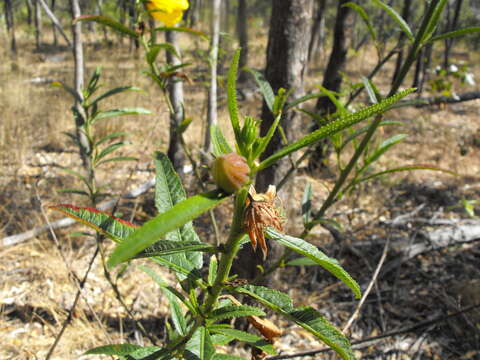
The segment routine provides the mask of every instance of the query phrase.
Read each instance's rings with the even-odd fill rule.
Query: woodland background
[[[325,224],[314,228],[307,239],[337,259],[365,289],[378,269],[373,288],[349,335],[360,359],[480,359],[480,251],[479,247],[480,143],[480,90],[475,80],[480,78],[480,33],[453,40],[439,41],[425,49],[403,86],[419,88],[410,105],[389,112],[387,118],[400,124],[380,129],[380,139],[404,132],[408,137],[373,164],[377,170],[412,164],[424,164],[455,172],[458,176],[433,171],[416,171],[391,174],[360,185],[332,208],[328,216],[342,227]],[[83,205],[81,197],[56,191],[77,186],[79,181],[62,168],[83,171],[78,148],[64,133],[74,131],[71,96],[51,83],[57,81],[74,86],[73,38],[71,1],[45,0],[4,0],[0,31],[0,236],[0,333],[2,340],[0,359],[44,359],[68,314],[80,287],[80,299],[52,358],[75,359],[88,349],[105,343],[149,343],[138,329],[138,323],[161,340],[165,333],[166,301],[145,274],[131,267],[123,275],[117,286],[131,312],[127,314],[104,277],[101,264],[95,262],[86,282],[78,281],[87,268],[96,245],[93,240],[73,234],[85,230],[79,224],[49,231],[45,224],[61,218],[47,210],[48,205],[63,203]],[[193,120],[180,136],[156,85],[140,71],[146,67],[137,44],[98,24],[82,23],[86,80],[100,66],[102,87],[135,86],[144,91],[120,94],[105,101],[106,107],[141,107],[152,111],[150,115],[126,116],[101,123],[99,133],[128,131],[131,145],[122,148],[121,155],[137,157],[135,162],[113,163],[98,174],[99,183],[108,184],[109,199],[120,199],[116,214],[139,225],[154,215],[151,154],[157,150],[168,152],[190,194],[213,185],[201,166],[210,164],[207,124],[215,121],[232,140],[226,109],[225,77],[235,48],[242,47],[241,65],[262,72],[276,90],[280,87],[294,89],[294,98],[318,91],[317,84],[341,94],[345,103],[363,77],[369,76],[382,59],[387,59],[372,80],[381,92],[387,92],[408,45],[400,30],[387,14],[367,1],[356,2],[366,8],[378,36],[375,43],[361,18],[341,0],[223,1],[193,0],[182,25],[210,35],[220,29],[217,66],[210,66],[212,41],[185,32],[176,35],[183,62],[191,64],[183,69],[185,118]],[[299,303],[313,305],[341,328],[358,304],[332,277],[313,267],[283,267],[269,279]],[[287,186],[280,192],[286,211],[290,233],[302,233],[302,195],[310,183],[315,209],[320,207],[338,175],[335,156],[327,142],[314,147],[295,165]],[[335,111],[335,105],[325,97],[311,100],[284,120],[289,141],[315,128],[315,121],[307,114],[327,115]],[[437,31],[441,33],[480,24],[480,4],[474,0],[449,0]],[[79,0],[81,14],[108,15],[131,27],[135,12],[133,0]],[[268,116],[252,74],[241,72],[238,82],[241,112],[265,120]],[[310,334],[281,321],[285,332],[278,347],[283,354],[294,354],[323,348]],[[412,27],[417,27],[427,1],[384,1],[397,10]],[[291,167],[284,164],[260,176],[258,189],[280,182]],[[205,216],[194,223],[204,241],[216,242],[210,217]],[[214,210],[219,233],[225,233],[231,208],[231,203]],[[245,255],[237,268],[243,277],[249,277],[257,264]],[[369,104],[368,95],[362,92],[350,106]],[[267,51],[267,43],[273,39],[284,46]],[[287,43],[296,55],[282,61]],[[212,78],[217,80],[216,104],[212,100]],[[328,352],[310,356],[333,359]],[[248,353],[240,344],[235,350],[240,355]],[[54,26],[49,11],[54,14],[58,26]],[[33,228],[39,231],[17,237]]]

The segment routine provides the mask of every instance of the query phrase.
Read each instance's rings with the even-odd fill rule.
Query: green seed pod
[[[235,153],[229,153],[216,158],[212,165],[212,175],[215,182],[223,191],[230,193],[234,193],[249,181],[249,172],[250,170],[244,157]]]

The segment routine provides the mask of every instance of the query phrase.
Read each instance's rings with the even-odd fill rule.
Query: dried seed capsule
[[[250,170],[244,157],[235,153],[229,153],[216,158],[212,166],[212,175],[216,184],[223,190],[226,192],[231,193],[235,192],[248,182],[249,178],[248,174]]]

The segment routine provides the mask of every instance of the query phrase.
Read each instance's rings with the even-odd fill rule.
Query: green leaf
[[[212,124],[210,128],[210,133],[212,145],[212,149],[214,154],[216,157],[233,152],[233,151],[226,140],[219,126],[214,124]]]
[[[324,94],[323,92],[317,92],[319,93],[314,93],[305,95],[298,98],[289,103],[285,106],[285,111],[289,110],[299,105],[304,102],[309,101],[307,100],[314,99],[318,98],[325,95]]]
[[[365,23],[367,27],[367,29],[373,41],[377,41],[377,36],[371,21],[370,18],[365,10],[359,5],[353,2],[349,2],[343,5],[345,7],[349,7],[357,13],[362,19]]]
[[[378,103],[380,98],[381,98],[377,88],[375,86],[371,80],[365,77],[362,77],[362,82],[366,90],[372,104],[374,104]]]
[[[319,313],[311,307],[305,308],[294,308],[290,299],[287,295],[271,289],[259,286],[247,285],[234,288],[236,292],[247,294],[274,311],[281,314],[313,334],[322,341],[334,350],[345,360],[353,360],[355,359],[348,339],[335,327],[331,324]]]
[[[67,193],[81,195],[86,196],[90,196],[90,194],[83,190],[79,189],[72,188],[69,188],[65,189],[60,189],[56,191],[59,193]]]
[[[221,334],[223,335],[232,337],[237,340],[245,342],[259,349],[260,349],[268,354],[275,355],[276,353],[275,348],[264,339],[258,336],[239,330],[229,328],[217,327],[209,327],[209,330],[213,333]]]
[[[156,242],[151,246],[145,249],[141,252],[136,255],[135,258],[141,258],[157,256],[161,256],[194,251],[212,251],[216,249],[215,247],[207,244],[197,242],[187,241],[177,241],[161,240]]]
[[[172,209],[173,206],[187,199],[186,194],[179,177],[175,171],[167,155],[157,151],[155,154],[156,179],[155,196],[155,205],[159,213],[164,213]],[[191,220],[165,235],[166,240],[184,242],[194,242],[202,244],[194,229]],[[189,252],[175,255],[175,257],[185,258],[189,262],[191,262],[194,268],[200,269],[203,264],[203,257],[201,253],[197,252]]]
[[[208,330],[204,327],[199,327],[195,332],[189,341],[187,342],[185,351],[183,356],[188,360],[210,360],[214,357],[215,353],[215,349],[212,342],[211,337]]]
[[[95,157],[95,162],[97,162],[106,156],[112,153],[125,145],[128,145],[132,143],[129,141],[122,141],[120,142],[119,142],[112,144],[109,145],[105,148],[96,156]]]
[[[155,61],[160,51],[160,50],[164,49],[166,51],[172,53],[175,57],[180,58],[180,57],[175,46],[169,43],[163,43],[161,44],[156,44],[151,46],[149,51],[146,56],[146,58],[149,64],[153,64]]]
[[[314,266],[318,265],[317,262],[309,258],[305,257],[301,257],[294,259],[287,262],[286,265],[293,266]]]
[[[367,125],[357,130],[344,140],[342,144],[339,149],[339,151],[343,150],[345,147],[347,145],[353,140],[365,133],[367,132],[371,125]],[[399,121],[397,121],[383,120],[379,125],[379,127],[381,127],[389,125],[403,125],[403,123]]]
[[[407,89],[383,100],[380,103],[369,106],[354,113],[343,116],[323,126],[319,129],[291,144],[284,147],[280,150],[261,162],[256,171],[261,170],[270,166],[280,159],[302,148],[310,145],[322,139],[332,135],[372,116],[381,114],[387,111],[394,104],[416,90],[414,89]]]
[[[68,92],[77,102],[82,103],[83,101],[82,97],[80,96],[76,90],[72,88],[60,81],[55,81],[50,84],[53,87],[60,87],[64,90]]]
[[[252,74],[262,94],[265,101],[265,102],[272,113],[273,113],[273,107],[275,99],[275,95],[273,90],[269,83],[268,82],[261,73],[252,69],[248,68],[244,69]]]
[[[67,204],[58,204],[60,205],[50,206],[49,208],[60,212],[69,217],[74,219],[103,234],[115,241],[118,242],[132,234],[138,227],[131,223],[113,216],[105,212],[93,208],[79,207]]]
[[[112,133],[107,135],[103,137],[95,143],[95,146],[98,146],[110,140],[122,137],[129,135],[129,133],[127,132],[114,132]]]
[[[397,134],[383,141],[375,150],[371,155],[369,155],[365,162],[365,168],[370,164],[376,161],[376,160],[393,146],[397,144],[407,137],[407,134]]]
[[[217,259],[215,255],[212,255],[210,258],[209,266],[208,279],[208,284],[211,286],[213,286],[217,273],[218,267],[218,263]]]
[[[237,94],[236,85],[239,59],[240,55],[240,48],[234,54],[230,68],[228,73],[227,82],[227,92],[228,108],[231,124],[235,135],[236,143],[239,144],[241,143],[241,131],[239,121],[239,114],[237,100]]]
[[[115,157],[103,160],[98,162],[97,165],[98,166],[102,164],[110,162],[125,161],[137,161],[138,159],[139,158],[124,156],[118,156],[120,157]]]
[[[252,157],[254,159],[258,158],[266,149],[274,134],[278,126],[282,116],[281,112],[276,115],[276,116],[266,135],[264,137],[259,139],[258,147],[256,148]]]
[[[125,108],[121,109],[116,109],[107,111],[103,111],[98,113],[93,117],[92,122],[92,123],[103,119],[120,116],[133,115],[148,115],[152,114],[152,112],[146,109],[142,108]]]
[[[439,23],[440,17],[442,13],[444,8],[446,5],[448,0],[441,0],[430,3],[430,7],[427,11],[427,15],[430,14],[430,10],[432,10],[431,15],[426,20],[429,22],[426,24],[426,28],[420,41],[421,43],[425,43],[431,38],[435,31]]]
[[[288,310],[293,308],[292,299],[286,294],[276,290],[261,286],[247,285],[242,285],[244,286],[235,287],[234,290],[236,292],[248,295],[256,299],[266,306],[275,310],[283,309]]]
[[[398,24],[402,31],[403,31],[410,41],[414,42],[414,36],[408,24],[407,23],[398,12],[393,9],[393,8],[379,0],[372,0],[375,5],[381,8],[386,11],[389,16]]]
[[[247,359],[238,356],[227,354],[220,353],[216,353],[214,357],[213,356],[213,360],[245,360]]]
[[[155,346],[150,346],[148,347],[144,347],[137,350],[125,356],[125,360],[159,360],[163,359],[168,360],[173,359],[170,353],[167,349],[163,349]]]
[[[312,188],[311,183],[307,183],[305,187],[304,192],[302,198],[301,208],[303,217],[304,224],[306,224],[310,221],[311,217],[312,205],[311,201],[312,199]]]
[[[114,345],[109,345],[96,347],[85,352],[84,355],[117,355],[122,356],[127,355],[143,347],[138,345],[128,344],[116,344]]]
[[[265,232],[268,237],[279,242],[290,249],[314,261],[347,285],[354,293],[357,299],[361,297],[361,291],[358,284],[340,265],[337,260],[334,259],[327,256],[316,247],[302,239],[283,234],[276,231],[275,229],[268,227]]]
[[[128,91],[143,91],[140,88],[131,86],[128,86],[124,87],[119,87],[109,90],[98,97],[90,103],[89,102],[88,106],[96,105],[96,104],[104,99],[114,95],[120,93]]]
[[[141,265],[137,267],[147,274],[159,285],[162,292],[167,298],[169,300],[170,304],[178,299],[190,310],[194,315],[196,312],[192,306],[182,294],[163,280],[157,272],[146,266]]]
[[[84,176],[77,172],[71,169],[67,168],[62,168],[61,170],[66,172],[76,177],[84,183],[86,187],[91,191],[89,192],[93,192],[93,189],[92,189],[90,184]]]
[[[428,41],[432,42],[446,39],[451,38],[458,37],[466,35],[475,33],[480,32],[480,27],[476,26],[474,27],[469,27],[449,32],[439,35],[433,37]]]
[[[242,306],[233,305],[229,305],[216,309],[210,313],[209,318],[216,321],[219,321],[236,317],[253,316],[266,316],[265,312],[258,308],[252,306],[240,305]]]
[[[204,33],[191,28],[183,27],[173,27],[161,26],[163,27],[158,27],[152,30],[155,31],[172,31],[183,32],[202,37],[204,39],[208,39],[208,36]]]
[[[112,267],[130,259],[138,253],[154,243],[163,237],[168,233],[179,228],[210,209],[218,205],[230,196],[218,190],[213,191],[193,196],[176,204],[169,210],[159,215],[147,222],[116,247],[111,256],[108,263],[109,267]]]
[[[116,31],[129,36],[133,38],[138,38],[138,34],[133,30],[125,26],[113,19],[109,17],[105,16],[100,16],[84,15],[74,19],[74,23],[78,21],[93,21],[109,27]]]
[[[287,317],[306,330],[313,334],[339,354],[344,360],[355,360],[355,356],[353,352],[349,341],[342,332],[335,327],[316,310],[311,307],[300,307],[292,310],[287,313]]]

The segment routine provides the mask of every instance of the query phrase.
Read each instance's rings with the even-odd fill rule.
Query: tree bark
[[[318,4],[314,21],[312,28],[311,36],[309,45],[308,56],[308,61],[311,62],[313,58],[317,53],[322,44],[324,39],[325,17],[325,11],[327,3],[327,0],[317,0]]]
[[[32,24],[32,19],[33,17],[32,12],[33,14],[32,6],[33,8],[31,0],[26,0],[27,14],[27,23],[30,27]],[[5,0],[5,2],[10,1],[12,0]]]
[[[41,34],[42,30],[41,27],[42,23],[41,18],[41,12],[39,0],[35,0],[34,4],[35,16],[34,20],[35,30],[35,35],[36,49],[39,50],[41,46]]]
[[[247,0],[238,0],[237,17],[237,21],[236,25],[239,44],[241,51],[239,61],[239,69],[245,68],[248,64],[248,57],[249,53],[248,42],[248,34],[247,21],[248,15]],[[248,77],[246,71],[240,71],[238,81],[239,84],[246,82]]]
[[[210,86],[208,94],[207,120],[204,143],[204,149],[206,153],[210,153],[211,148],[210,127],[217,124],[217,74],[218,54],[221,10],[221,0],[212,0],[211,40],[210,49]]]
[[[167,154],[177,173],[181,176],[183,175],[183,167],[185,160],[185,153],[181,146],[181,140],[178,131],[180,125],[183,121],[185,117],[184,110],[183,83],[181,79],[173,76],[168,86],[169,98],[174,112],[170,113],[169,146]],[[179,50],[177,37],[179,32],[173,31],[165,31],[165,40],[175,47],[177,54],[181,55]],[[168,51],[166,53],[167,62],[173,66],[181,64],[181,60]]]
[[[392,85],[399,74],[403,61],[404,46],[405,38],[406,37],[404,31],[400,32],[400,33],[397,46],[399,50],[397,57],[396,62],[394,73],[392,79]],[[411,10],[411,0],[405,0],[404,5],[402,11],[402,16],[404,20],[408,23],[410,18]]]
[[[56,47],[58,44],[57,31],[57,25],[52,19],[52,25],[53,41],[53,45]],[[51,9],[53,15],[55,13],[56,1],[57,0],[51,0]]]
[[[448,21],[449,25],[446,30],[446,32],[453,31],[457,28],[458,23],[461,9],[463,2],[463,0],[456,0],[454,13],[452,21]],[[455,39],[453,38],[448,38],[450,39],[445,39],[444,61],[444,69],[448,69],[450,62],[449,60],[452,47]]]
[[[13,12],[13,7],[12,0],[5,0],[4,7],[4,13],[7,30],[10,36],[10,48],[13,55],[17,55],[17,49],[15,33],[15,28]]]
[[[270,25],[265,76],[275,92],[282,88],[292,90],[291,100],[304,95],[303,87],[308,55],[308,43],[303,40],[308,39],[311,30],[312,0],[284,0],[282,1],[273,1]],[[277,243],[269,242],[270,251],[266,262],[264,264],[260,250],[254,253],[251,246],[244,246],[234,269],[243,277],[251,279],[258,274],[258,264],[268,267],[278,259],[282,250]],[[288,171],[290,167],[289,159],[282,159],[273,166],[260,172],[257,177],[256,186],[258,192],[264,192],[270,184],[278,184]],[[289,142],[301,132],[300,120],[296,112],[286,112],[281,120],[281,125]],[[261,135],[264,136],[274,121],[273,117],[267,105],[263,103],[262,112]],[[262,157],[265,158],[277,151],[283,146],[279,132],[277,131]],[[288,192],[288,186],[283,188],[279,195],[284,198]]]

